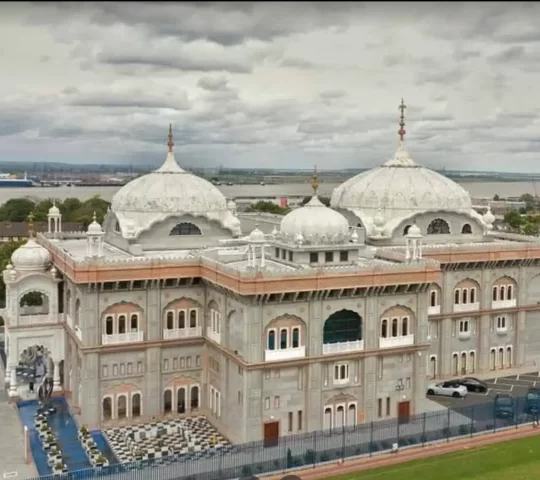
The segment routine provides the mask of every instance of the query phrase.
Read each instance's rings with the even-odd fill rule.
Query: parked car
[[[469,392],[482,393],[486,393],[489,387],[486,383],[478,379],[471,377],[466,377],[462,379],[456,380],[456,384],[457,383],[466,387]]]
[[[468,391],[466,387],[457,383],[454,381],[447,381],[438,383],[430,384],[427,389],[427,395],[436,395],[447,396],[457,398],[463,398],[467,395]]]
[[[497,394],[494,400],[494,414],[495,418],[506,419],[513,419],[515,414],[514,404],[514,400],[511,394],[501,393],[503,394]]]

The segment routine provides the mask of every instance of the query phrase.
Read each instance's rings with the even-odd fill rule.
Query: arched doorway
[[[462,352],[461,357],[461,374],[464,375],[467,373],[467,354],[466,352]]]
[[[429,370],[431,379],[432,378],[436,378],[437,374],[437,360],[436,356],[431,356],[430,359],[430,368]]]
[[[102,413],[103,421],[107,421],[112,419],[112,398],[108,396],[102,399]]]
[[[324,430],[330,430],[332,427],[332,408],[328,407],[326,407],[324,411],[324,419],[323,423],[324,427],[323,426]]]
[[[362,317],[357,313],[353,311],[344,309],[334,313],[328,317],[324,324],[323,335],[323,344],[344,343],[362,340]]]
[[[197,386],[192,386],[191,388],[190,397],[191,409],[194,410],[199,408],[199,387]]]
[[[186,410],[186,390],[184,387],[180,387],[177,391],[177,413],[182,414],[184,414]]]

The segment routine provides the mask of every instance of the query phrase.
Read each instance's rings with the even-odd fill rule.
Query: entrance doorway
[[[278,445],[279,439],[279,422],[269,422],[264,424],[264,447],[273,447]]]
[[[398,403],[398,421],[400,424],[404,423],[408,423],[410,418],[410,401],[404,401]]]

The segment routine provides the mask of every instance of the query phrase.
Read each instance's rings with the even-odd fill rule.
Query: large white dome
[[[303,207],[293,210],[282,219],[280,229],[280,235],[285,237],[292,241],[300,234],[306,243],[315,244],[327,244],[342,243],[348,241],[349,237],[349,224],[346,218],[341,214],[332,209],[327,207],[319,200],[317,196],[313,196],[309,202]]]
[[[471,198],[467,191],[455,182],[436,172],[415,163],[401,143],[393,158],[381,166],[362,173],[346,181],[334,190],[331,199],[331,207],[352,211],[361,219],[369,236],[376,227],[375,217],[382,216],[382,224],[395,226],[401,220],[419,213],[434,211],[444,211],[461,213],[471,215],[473,213]]]
[[[113,196],[111,208],[118,220],[120,228],[124,236],[136,237],[143,231],[148,229],[157,222],[163,221],[172,216],[188,215],[195,217],[202,217],[210,221],[215,221],[235,235],[240,234],[240,221],[229,211],[226,199],[219,189],[206,180],[189,173],[182,169],[176,162],[172,148],[172,133],[169,132],[169,151],[163,165],[155,171],[135,179],[124,186]]]
[[[47,269],[51,262],[51,256],[47,249],[40,245],[31,237],[25,244],[14,251],[11,258],[11,262],[17,271],[43,271]]]

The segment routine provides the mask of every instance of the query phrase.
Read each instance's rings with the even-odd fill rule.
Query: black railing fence
[[[223,480],[262,475],[273,472],[278,473],[297,468],[313,467],[323,463],[360,456],[370,456],[391,450],[394,444],[403,447],[421,446],[438,441],[450,441],[457,438],[491,432],[506,428],[515,428],[535,420],[527,412],[526,398],[520,397],[514,398],[514,405],[496,414],[493,399],[486,396],[486,402],[466,407],[423,413],[411,416],[406,423],[394,419],[382,420],[330,430],[281,437],[275,446],[265,446],[263,441],[237,445],[231,450],[222,453],[218,450],[207,451],[204,455],[194,453],[126,464],[112,465],[98,469],[81,470],[62,475],[51,475],[38,478],[50,480],[66,479],[79,480],[108,476],[115,479],[146,480]]]

